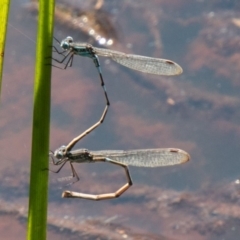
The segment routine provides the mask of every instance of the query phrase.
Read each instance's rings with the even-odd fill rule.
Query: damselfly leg
[[[62,193],[62,197],[65,198],[79,198],[93,200],[97,200],[95,201],[102,200],[111,199],[120,197],[132,184],[132,180],[127,166],[126,165],[115,161],[110,159],[105,158],[101,158],[97,157],[99,158],[93,158],[93,161],[96,162],[108,162],[110,163],[124,168],[125,174],[128,182],[121,187],[115,192],[111,193],[99,194],[90,194],[82,193],[71,191],[65,191]]]

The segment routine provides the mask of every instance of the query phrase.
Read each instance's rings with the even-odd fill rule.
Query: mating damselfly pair
[[[95,195],[68,191],[64,191],[62,195],[63,197],[78,198],[97,200],[109,199],[118,197],[132,185],[132,180],[127,166],[129,165],[141,167],[156,167],[167,166],[185,163],[190,160],[190,155],[186,152],[180,149],[170,148],[144,149],[124,151],[117,150],[95,151],[89,151],[85,149],[72,150],[76,143],[100,125],[105,119],[110,104],[102,74],[102,72],[98,56],[108,57],[126,67],[142,72],[168,76],[182,74],[182,68],[176,63],[170,60],[142,56],[124,53],[107,49],[97,48],[85,43],[78,43],[74,42],[72,37],[68,37],[60,42],[56,39],[63,50],[59,51],[56,47],[53,47],[54,51],[63,56],[61,60],[53,58],[54,61],[65,64],[64,69],[72,66],[74,56],[77,55],[88,57],[92,59],[98,71],[102,87],[103,87],[106,101],[106,105],[100,119],[96,123],[81,134],[73,139],[67,146],[63,146],[50,153],[51,158],[54,165],[60,165],[59,169],[55,172],[59,172],[66,163],[69,162],[71,167],[73,177],[75,177],[77,182],[79,178],[73,166],[73,163],[94,162],[108,162],[123,167],[127,178],[127,183],[115,192]]]

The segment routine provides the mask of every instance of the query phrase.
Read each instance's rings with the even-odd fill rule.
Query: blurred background
[[[64,177],[70,176],[71,170],[69,164],[58,174],[50,173],[49,204],[49,224],[48,239],[158,239],[187,240],[224,239],[233,240],[238,239],[240,218],[240,164],[239,153],[240,131],[240,71],[240,1],[206,0],[189,1],[185,0],[118,0],[86,1],[78,0],[64,1],[56,1],[54,36],[59,40],[71,35],[75,41],[87,42],[95,46],[141,55],[169,59],[181,65],[184,71],[181,76],[167,77],[140,73],[122,66],[106,58],[100,58],[104,78],[111,105],[104,123],[92,133],[79,142],[75,148],[85,148],[92,150],[159,148],[171,147],[185,149],[191,156],[191,161],[183,165],[153,169],[129,167],[134,185],[118,199],[97,202],[79,199],[61,199],[62,190],[70,190],[89,193],[103,193],[115,191],[126,182],[123,169],[106,164],[75,164],[80,181],[68,187]],[[12,2],[9,21],[1,99],[0,124],[0,148],[1,153],[0,182],[0,234],[7,239],[25,238],[30,158],[31,154],[31,134],[35,47],[38,3],[34,1],[19,0]],[[53,68],[52,77],[52,93],[50,149],[54,150],[60,146],[65,144],[99,120],[105,105],[105,101],[97,71],[91,59],[75,56],[72,68],[64,70]]]

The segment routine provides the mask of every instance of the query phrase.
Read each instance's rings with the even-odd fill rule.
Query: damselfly
[[[116,198],[125,192],[132,184],[132,180],[127,166],[129,165],[141,167],[158,167],[167,166],[185,163],[190,160],[190,155],[186,152],[180,149],[173,148],[153,149],[144,149],[124,151],[115,150],[101,151],[89,151],[86,149],[81,149],[70,151],[66,151],[66,147],[62,146],[56,150],[50,155],[52,159],[54,165],[61,165],[59,169],[55,172],[59,172],[66,163],[69,162],[71,167],[73,177],[77,177],[76,178],[78,182],[79,178],[73,166],[73,163],[80,163],[87,162],[91,163],[96,162],[106,162],[114,164],[123,167],[127,178],[127,183],[113,193],[98,194],[98,195],[82,193],[70,191],[64,191],[61,197],[68,198],[79,198],[95,200],[100,200]]]
[[[131,54],[126,54],[122,52],[110,50],[111,49],[97,48],[87,43],[80,43],[74,42],[72,37],[68,36],[68,37],[62,40],[61,43],[55,38],[63,49],[63,52],[59,52],[54,46],[54,49],[60,54],[67,53],[62,60],[52,59],[62,64],[66,60],[65,68],[72,65],[74,55],[86,56],[92,58],[95,64],[98,69],[100,76],[101,74],[100,63],[99,64],[98,56],[108,57],[122,65],[135,70],[147,73],[159,75],[164,75],[168,76],[177,75],[181,74],[183,71],[181,67],[176,63],[170,60],[165,59],[155,58]]]
[[[88,57],[92,59],[98,71],[100,78],[102,88],[103,86],[106,101],[106,105],[101,117],[99,121],[94,125],[82,134],[72,140],[66,147],[67,151],[71,150],[71,149],[79,140],[98,126],[103,122],[107,113],[110,104],[105,85],[102,75],[102,73],[98,56],[108,57],[117,62],[129,68],[139,71],[152,74],[172,76],[170,75],[178,75],[182,73],[182,68],[176,63],[170,60],[162,59],[130,54],[127,54],[120,52],[107,49],[93,47],[93,46],[87,43],[80,43],[74,42],[72,37],[68,36],[60,42],[55,38],[55,40],[59,43],[63,50],[61,53],[58,49],[53,46],[54,50],[60,54],[64,57],[60,60],[53,58],[53,60],[59,63],[63,63],[66,62],[64,69],[72,66],[74,55],[78,55]]]

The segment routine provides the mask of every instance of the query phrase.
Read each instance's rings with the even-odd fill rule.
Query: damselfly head
[[[68,37],[63,40],[62,40],[60,45],[63,49],[68,50],[69,50],[70,46],[70,45],[73,41],[73,38],[69,36]]]
[[[58,159],[60,160],[64,158],[66,154],[66,146],[62,145],[64,146],[62,146],[54,151],[54,156]]]

